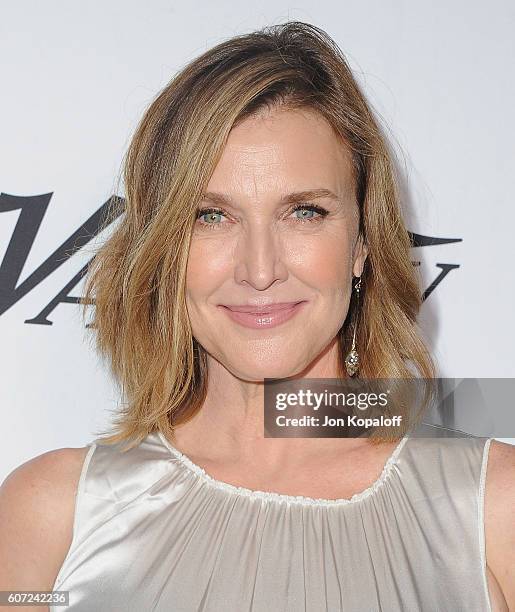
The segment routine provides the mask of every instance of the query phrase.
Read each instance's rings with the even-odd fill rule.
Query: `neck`
[[[344,447],[350,449],[362,446],[368,442],[364,439],[313,438],[264,438],[264,382],[243,380],[234,375],[218,361],[208,355],[208,386],[205,400],[200,410],[192,419],[175,429],[175,443],[179,449],[188,449],[192,454],[218,460],[239,460],[249,457],[263,456],[263,460],[271,464],[284,463],[287,457],[315,454],[331,453]],[[336,378],[338,374],[338,345],[335,340],[317,360],[304,369],[296,378]]]

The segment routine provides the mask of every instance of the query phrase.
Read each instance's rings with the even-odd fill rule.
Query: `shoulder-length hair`
[[[287,22],[228,39],[207,51],[183,68],[161,91],[146,110],[132,138],[124,160],[125,207],[119,224],[91,261],[86,278],[83,317],[90,302],[95,304],[92,322],[98,352],[108,359],[111,372],[121,388],[123,400],[112,429],[100,441],[107,444],[125,441],[131,448],[156,429],[172,439],[174,427],[190,419],[202,406],[207,388],[207,355],[192,334],[185,301],[185,281],[189,245],[198,206],[232,128],[248,116],[277,105],[314,110],[324,117],[351,152],[361,232],[369,250],[362,276],[364,288],[360,297],[359,312],[352,298],[346,320],[338,333],[341,377],[346,377],[343,360],[350,348],[354,321],[357,326],[356,344],[361,359],[360,378],[434,378],[434,364],[415,323],[422,300],[418,277],[410,259],[410,238],[402,218],[398,186],[393,159],[381,130],[339,47],[323,30],[303,22]],[[114,205],[104,219],[104,230],[120,213]]]

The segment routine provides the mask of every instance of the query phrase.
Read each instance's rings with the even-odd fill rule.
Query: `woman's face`
[[[194,336],[210,355],[234,375],[244,380],[261,381],[265,378],[284,378],[300,374],[313,362],[322,360],[346,317],[352,288],[352,275],[361,276],[367,249],[358,238],[358,212],[349,154],[326,121],[313,111],[275,109],[265,114],[247,119],[232,130],[221,158],[209,182],[193,232],[187,271],[187,307]],[[270,312],[261,312],[261,306],[282,304]],[[238,307],[246,306],[250,313],[236,312]],[[335,359],[328,350],[326,359]]]

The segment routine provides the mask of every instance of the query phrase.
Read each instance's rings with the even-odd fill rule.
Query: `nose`
[[[280,237],[269,224],[264,223],[247,228],[241,237],[237,249],[234,274],[236,283],[247,284],[260,291],[265,290],[274,283],[286,280],[288,275],[287,267],[283,258]]]

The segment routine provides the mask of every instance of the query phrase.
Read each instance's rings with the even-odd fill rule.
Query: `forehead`
[[[209,182],[209,189],[227,190],[232,188],[246,191],[252,184],[252,191],[255,195],[264,190],[288,188],[310,189],[323,187],[341,192],[346,191],[353,182],[351,156],[348,149],[327,121],[319,114],[309,109],[280,109],[276,108],[245,119],[231,131],[221,157]]]

